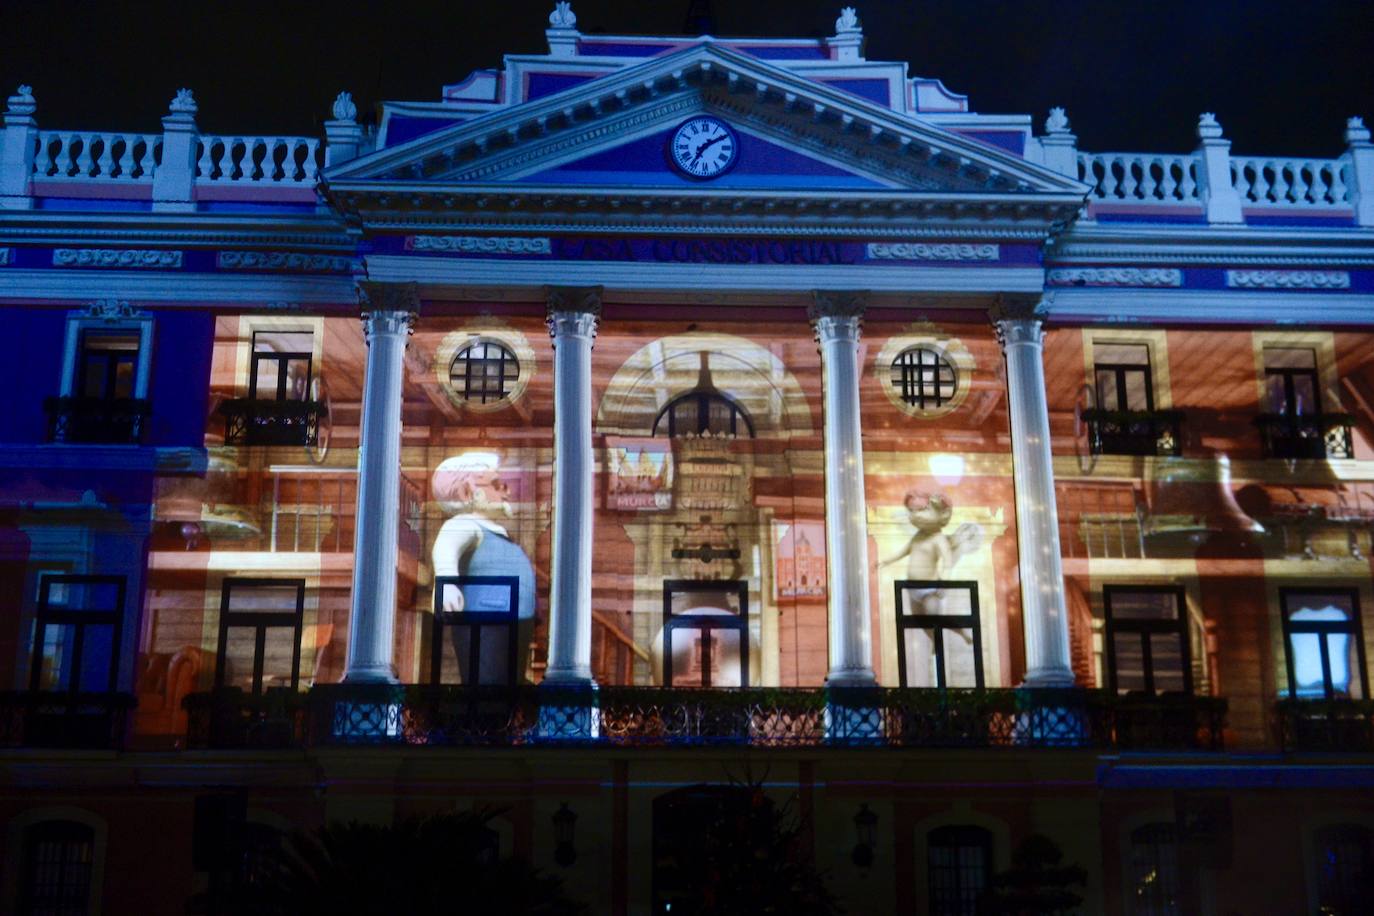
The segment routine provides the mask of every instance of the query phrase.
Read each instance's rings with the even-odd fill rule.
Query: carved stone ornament
[[[553,10],[549,16],[549,26],[553,29],[571,30],[576,27],[577,18],[571,7],[571,3],[562,1],[556,2]]]
[[[923,260],[964,261],[997,260],[1000,255],[1000,246],[995,244],[931,243],[868,243],[866,250],[867,257],[872,260]]]
[[[553,253],[550,238],[457,236],[414,236],[407,239],[407,246],[414,251],[535,255],[547,255]]]
[[[1347,144],[1368,143],[1371,139],[1371,132],[1365,125],[1362,117],[1350,117],[1347,121],[1344,137]]]
[[[177,89],[176,95],[169,105],[169,111],[174,114],[195,114],[199,108],[194,100],[192,90],[188,88]]]
[[[365,336],[369,341],[377,334],[397,334],[408,333],[412,328],[420,303],[416,282],[388,283],[372,281],[359,281],[358,288]]]
[[[1217,120],[1215,114],[1211,112],[1205,112],[1200,115],[1197,127],[1197,134],[1200,139],[1217,139],[1222,137],[1223,131],[1221,126]]]
[[[812,324],[816,341],[822,343],[831,340],[846,338],[857,341],[861,333],[863,316],[867,305],[867,291],[833,291],[815,290],[813,294],[813,300],[808,307],[808,317]]]
[[[1047,271],[1047,283],[1057,286],[1122,286],[1145,287],[1180,287],[1182,283],[1182,271],[1175,268],[1094,267],[1077,268],[1055,268]]]
[[[594,339],[598,328],[602,307],[601,294],[604,287],[558,287],[550,286],[545,288],[547,307],[546,323],[551,337],[556,344],[558,340],[573,337]]]
[[[1046,132],[1051,134],[1068,133],[1070,128],[1070,124],[1064,108],[1056,106],[1051,108],[1048,116],[1045,122],[1045,128]]]
[[[60,267],[96,268],[177,269],[182,267],[183,253],[179,251],[136,249],[87,249],[59,248],[53,252],[53,266]]]
[[[841,12],[835,23],[836,35],[861,32],[861,27],[855,7],[843,7]]]
[[[226,251],[218,254],[217,265],[220,269],[231,270],[282,272],[328,272],[341,273],[351,271],[352,261],[349,257],[279,252],[248,252]]]
[[[357,114],[357,108],[350,93],[345,91],[339,93],[332,105],[332,113],[335,120],[344,121],[354,121]]]
[[[1231,288],[1254,289],[1349,289],[1351,281],[1349,272],[1344,271],[1313,271],[1299,270],[1291,271],[1269,270],[1227,270],[1226,275],[1226,285]]]
[[[10,258],[10,248],[0,248],[0,266],[8,265]]]
[[[24,84],[17,87],[16,93],[8,98],[6,114],[21,115],[32,115],[36,110],[36,101],[30,85]]]
[[[1032,344],[1039,346],[1043,339],[1043,324],[1049,312],[1050,296],[1014,295],[1000,294],[989,312],[999,343],[1004,349],[1015,344]]]
[[[127,301],[110,299],[93,301],[88,305],[83,317],[110,322],[142,318],[144,314],[132,306]]]

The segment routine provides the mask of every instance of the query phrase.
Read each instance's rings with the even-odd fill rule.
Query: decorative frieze
[[[352,262],[348,257],[312,254],[251,251],[223,251],[217,255],[217,265],[220,269],[277,272],[325,272],[344,273],[351,270]]]
[[[1226,274],[1226,285],[1233,288],[1256,289],[1348,289],[1350,285],[1350,274],[1345,271],[1289,271],[1267,270],[1228,270]]]
[[[549,255],[553,252],[550,238],[528,237],[434,236],[412,236],[407,241],[407,247],[414,251],[439,252],[449,252],[471,254]]]
[[[996,261],[1000,254],[1000,245],[994,244],[941,243],[868,243],[866,251],[869,260],[920,260],[943,261]]]
[[[10,249],[6,248],[0,248],[0,266],[8,265],[10,258]]]
[[[183,263],[183,253],[179,251],[144,249],[97,249],[57,248],[53,254],[53,266],[58,267],[166,269],[180,269]]]
[[[1057,268],[1047,271],[1047,280],[1050,285],[1059,286],[1121,286],[1144,287],[1180,287],[1182,283],[1182,271],[1175,268],[1095,267],[1078,268]]]

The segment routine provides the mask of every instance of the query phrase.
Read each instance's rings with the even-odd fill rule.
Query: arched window
[[[905,349],[894,359],[891,369],[891,383],[906,404],[922,409],[939,407],[952,399],[957,391],[957,374],[952,364],[941,354],[932,348],[918,346]]]
[[[993,834],[985,828],[969,825],[950,825],[931,830],[927,836],[927,876],[929,899],[929,912],[934,916],[975,916],[978,898],[987,889],[992,867]]]
[[[450,365],[450,384],[453,390],[462,400],[485,404],[503,400],[510,395],[519,376],[519,363],[514,353],[502,344],[488,340],[476,340],[458,350]]]
[[[1374,912],[1374,832],[1365,826],[1350,824],[1337,824],[1318,830],[1314,836],[1318,912],[1335,916]]]
[[[704,433],[754,436],[755,432],[752,422],[746,413],[734,401],[714,390],[695,390],[673,399],[663,408],[655,419],[652,435],[674,437],[684,435],[700,435]]]
[[[93,828],[74,821],[54,820],[37,823],[26,829],[24,835],[24,869],[19,912],[28,916],[83,916],[89,912],[95,841]]]
[[[1131,832],[1127,875],[1130,916],[1176,916],[1181,912],[1178,899],[1179,888],[1177,848],[1174,824],[1165,822],[1145,824]]]

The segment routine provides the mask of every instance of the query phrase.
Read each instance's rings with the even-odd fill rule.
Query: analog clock
[[[739,145],[735,132],[725,123],[717,118],[709,116],[698,116],[686,121],[677,128],[670,139],[669,158],[677,169],[689,177],[703,179],[713,178],[722,174],[735,164],[739,153]]]

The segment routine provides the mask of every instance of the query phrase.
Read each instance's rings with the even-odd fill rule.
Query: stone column
[[[823,375],[825,512],[828,588],[829,654],[830,662],[827,685],[833,687],[870,687],[877,684],[873,668],[866,511],[860,419],[858,345],[865,299],[862,293],[816,291],[810,314],[821,352]]]
[[[551,685],[574,687],[593,685],[591,664],[593,508],[593,479],[591,354],[601,308],[601,288],[550,287],[546,291],[548,308],[547,321],[554,348],[555,419],[553,532],[549,650],[544,682]]]
[[[1067,612],[1064,591],[1043,364],[1043,325],[1046,305],[1038,299],[1002,297],[994,307],[991,316],[1006,359],[1023,619],[1027,667],[1025,685],[1033,687],[1063,687],[1073,685]]]
[[[419,305],[416,283],[396,284],[363,281],[360,285],[364,328],[368,349],[364,386],[355,531],[354,568],[348,653],[344,681],[350,683],[394,683],[396,679],[392,660],[397,578],[403,366],[406,343]]]

